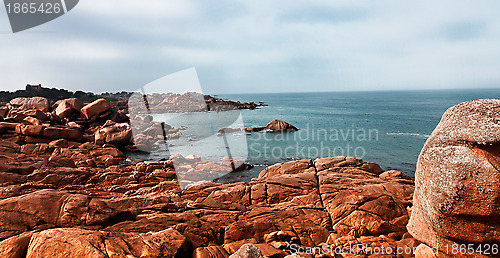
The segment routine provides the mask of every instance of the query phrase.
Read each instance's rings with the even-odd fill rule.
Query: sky
[[[134,91],[155,80],[186,69],[195,68],[203,91],[210,94],[243,93],[390,90],[447,89],[458,88],[500,88],[500,1],[475,1],[453,0],[433,1],[405,1],[311,0],[307,1],[289,0],[202,0],[82,0],[71,11],[56,19],[28,30],[12,33],[5,8],[0,11],[0,90],[11,90],[23,89],[27,83],[72,90],[99,92]]]

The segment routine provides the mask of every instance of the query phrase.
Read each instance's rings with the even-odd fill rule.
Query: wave
[[[404,136],[413,136],[426,139],[430,137],[430,135],[426,134],[413,133],[401,132],[395,132],[391,133],[386,133],[386,135],[390,135],[395,136],[393,135]]]

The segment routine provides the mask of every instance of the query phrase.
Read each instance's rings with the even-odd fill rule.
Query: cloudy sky
[[[61,17],[37,27],[13,34],[5,10],[0,10],[0,74],[1,90],[14,90],[23,88],[28,83],[41,83],[46,86],[95,92],[133,90],[159,78],[195,66],[204,93],[244,93],[366,90],[475,88],[500,87],[500,1],[448,1],[401,1],[311,0],[307,1],[273,0],[232,1],[224,0],[142,0],[82,0],[75,8]]]

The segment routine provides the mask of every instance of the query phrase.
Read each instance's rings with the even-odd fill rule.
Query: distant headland
[[[18,90],[14,92],[4,91],[0,91],[0,102],[8,102],[12,99],[20,97],[44,97],[53,103],[59,100],[71,98],[76,98],[86,103],[89,103],[98,99],[105,99],[112,102],[119,101],[121,102],[126,101],[133,95],[133,92],[124,91],[113,93],[107,92],[98,94],[90,92],[77,91],[73,92],[65,89],[50,88],[44,87],[40,84],[37,85],[27,84],[24,90]],[[207,110],[218,110],[216,111],[239,109],[248,109],[253,110],[261,106],[268,106],[261,102],[246,102],[242,103],[238,101],[225,100],[200,93],[187,92],[183,94],[168,93],[154,94],[148,94],[147,96],[150,102],[160,102],[173,96],[181,96],[186,99],[191,100],[197,100],[204,99],[207,105]]]

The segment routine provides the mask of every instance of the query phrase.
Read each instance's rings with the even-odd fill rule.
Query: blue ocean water
[[[288,137],[273,136],[264,138],[262,133],[253,133],[247,136],[249,155],[247,162],[254,164],[272,164],[290,159],[325,157],[334,155],[355,156],[380,165],[384,170],[395,169],[414,177],[418,156],[425,142],[440,120],[442,115],[448,108],[465,101],[487,98],[500,98],[500,89],[469,89],[465,90],[394,91],[350,92],[294,93],[227,95],[219,95],[218,97],[245,102],[252,101],[262,101],[269,105],[258,110],[242,110],[242,116],[246,126],[263,126],[273,119],[279,119],[291,123],[301,130],[287,133]]]
[[[486,98],[500,98],[500,89],[468,89],[463,90],[399,91],[347,92],[296,93],[216,95],[220,98],[244,102],[263,102],[269,105],[255,110],[241,110],[241,126],[250,127],[264,126],[274,119],[285,120],[300,129],[295,132],[276,133],[264,132],[255,132],[251,133],[239,132],[232,134],[231,138],[245,141],[246,162],[257,166],[253,170],[229,174],[220,180],[224,182],[239,181],[247,181],[256,176],[265,166],[296,159],[338,156],[355,156],[364,160],[377,163],[385,170],[395,169],[414,177],[418,156],[425,142],[440,120],[442,115],[449,107],[465,101]],[[185,141],[188,137],[197,137],[188,128],[195,128],[201,119],[199,114],[189,114],[171,123],[174,127],[187,126],[187,130],[183,132],[185,140],[171,141],[172,146],[184,146],[177,149],[184,155],[189,154],[195,150],[205,159],[220,160],[221,153],[214,154],[211,141],[201,141],[196,145]],[[155,115],[155,120],[167,120],[161,115]],[[162,157],[161,151],[159,151],[152,159]],[[210,130],[214,135],[218,127]],[[212,119],[219,113],[211,113]],[[220,141],[220,138],[213,137],[214,141]],[[222,156],[226,153],[222,149]]]

